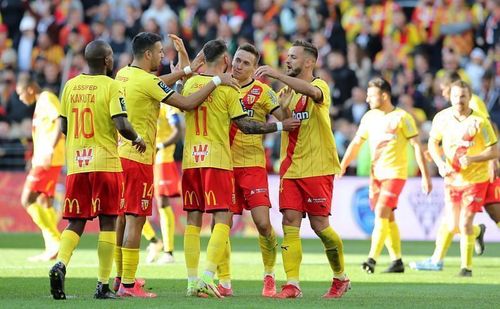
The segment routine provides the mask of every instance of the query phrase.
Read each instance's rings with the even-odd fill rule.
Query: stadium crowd
[[[12,147],[12,141],[21,140],[25,146],[31,135],[31,119],[34,109],[21,103],[15,91],[17,77],[28,72],[35,75],[38,83],[58,95],[67,80],[86,70],[83,49],[90,40],[101,39],[108,41],[114,52],[116,71],[131,62],[131,39],[141,31],[155,32],[167,39],[167,34],[176,34],[184,40],[191,59],[209,39],[222,38],[227,42],[230,52],[234,53],[238,45],[248,41],[255,44],[261,53],[261,64],[279,67],[283,65],[289,47],[295,39],[304,39],[312,42],[320,50],[316,74],[329,83],[333,102],[330,112],[340,157],[354,136],[362,116],[369,108],[366,102],[366,86],[372,76],[381,75],[391,82],[393,101],[413,115],[423,133],[424,143],[433,116],[448,105],[440,90],[441,79],[448,73],[456,72],[471,85],[474,92],[486,103],[493,121],[500,126],[500,61],[499,25],[500,17],[500,0],[467,1],[463,0],[410,1],[372,0],[311,0],[239,0],[89,0],[85,1],[71,0],[1,0],[0,12],[0,158],[7,158]],[[167,74],[170,70],[170,62],[178,62],[173,44],[165,39],[165,56],[159,71]],[[268,155],[275,163],[279,157],[279,139],[273,133],[264,140]],[[358,175],[369,175],[369,169],[359,159]],[[276,170],[279,164],[269,163],[268,170]],[[269,80],[276,89],[279,85]],[[3,163],[1,169],[10,165]]]

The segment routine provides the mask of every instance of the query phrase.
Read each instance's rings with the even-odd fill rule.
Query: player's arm
[[[273,123],[269,123],[257,122],[252,120],[245,116],[233,119],[233,121],[241,131],[245,134],[262,134],[274,132],[279,131],[290,131],[296,128],[300,125],[300,121],[292,118],[285,119],[283,122]]]
[[[284,83],[297,92],[307,96],[313,99],[317,103],[321,103],[323,100],[323,94],[321,90],[317,87],[312,85],[308,82],[294,77],[289,76],[271,67],[266,65],[267,66],[262,66],[257,69],[255,76],[258,78],[265,76],[278,80]]]
[[[179,116],[175,114],[170,117],[175,118],[175,121],[169,121],[169,122],[171,126],[171,133],[163,142],[156,145],[157,149],[162,149],[178,142],[181,138],[181,126]]]
[[[416,161],[422,175],[422,189],[425,194],[429,194],[432,190],[432,182],[424,156],[421,143],[418,135],[409,139],[410,144],[413,146],[415,154]]]
[[[166,84],[170,86],[174,84],[175,82],[191,75],[192,73],[197,71],[205,62],[205,60],[203,52],[200,52],[190,64],[187,52],[181,39],[173,34],[168,35],[172,40],[175,48],[178,53],[179,62],[178,64],[181,69],[182,70],[174,71],[168,74],[160,76],[160,79]]]
[[[489,146],[479,154],[475,155],[466,155],[464,156],[459,159],[461,166],[467,166],[473,163],[488,161],[498,157],[498,151],[495,142],[495,144]]]
[[[339,175],[340,177],[344,175],[347,169],[350,164],[357,156],[361,147],[365,141],[366,140],[361,137],[362,136],[356,135],[348,146],[341,162],[340,166],[341,170]]]
[[[174,92],[170,95],[165,98],[162,102],[178,108],[185,111],[190,111],[194,109],[203,102],[218,85],[224,85],[239,89],[238,83],[228,72],[219,76],[214,76],[211,82],[207,83],[206,85],[196,92],[186,97]]]
[[[440,145],[441,141],[436,139],[431,136],[429,139],[428,144],[428,150],[431,157],[438,168],[439,174],[443,177],[447,176],[448,175],[452,172],[451,168],[449,167],[448,166],[443,158],[444,156],[443,150]]]
[[[59,124],[61,129],[61,133],[65,135],[66,137],[67,133],[67,118],[61,115],[59,117]]]
[[[122,114],[123,115],[117,115],[112,117],[114,123],[116,128],[121,135],[126,139],[132,141],[132,145],[141,153],[145,152],[146,148],[146,144],[140,135],[136,133],[136,132],[128,120],[126,116]]]

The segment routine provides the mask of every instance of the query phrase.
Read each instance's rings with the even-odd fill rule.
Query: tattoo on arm
[[[262,134],[274,132],[278,129],[275,123],[264,123],[253,121],[245,117],[242,118],[240,118],[233,120],[241,131],[245,134]]]

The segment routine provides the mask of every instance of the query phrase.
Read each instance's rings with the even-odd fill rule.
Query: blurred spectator
[[[127,14],[126,18],[124,19],[126,26],[126,36],[131,39],[142,30],[141,27],[141,13],[140,6],[137,4],[133,4],[136,2],[131,2],[126,6]]]
[[[485,72],[485,68],[483,67],[483,63],[485,59],[485,54],[482,49],[476,47],[472,51],[470,55],[470,60],[465,67],[465,71],[470,78],[471,82],[471,85],[473,92],[478,93],[481,91],[482,78]]]
[[[332,92],[333,100],[333,104],[342,107],[344,102],[351,96],[351,92],[354,87],[358,85],[357,78],[353,70],[349,68],[344,54],[340,51],[332,51],[328,56],[327,65],[330,70],[331,75],[333,80],[334,88]]]
[[[177,20],[177,16],[175,13],[166,2],[165,0],[152,0],[149,8],[142,14],[141,21],[143,26],[146,27],[146,23],[152,18],[161,28],[161,32],[168,33],[168,29],[166,29],[166,24],[168,20],[173,19]]]
[[[402,13],[400,6],[392,0],[371,0],[370,3],[371,4],[366,10],[366,16],[370,17],[371,25],[371,33],[380,37],[387,35],[391,35],[394,30],[392,25],[395,23],[396,14]]]
[[[341,115],[344,119],[353,124],[358,125],[360,124],[360,121],[364,114],[368,111],[369,107],[366,101],[366,92],[363,88],[359,87],[354,87],[352,90],[352,94],[350,98],[345,102],[343,110]]]
[[[85,45],[92,40],[92,33],[90,27],[86,24],[83,21],[82,11],[77,8],[70,8],[66,21],[66,25],[61,29],[59,36],[59,44],[62,46],[66,46],[68,42],[70,33],[74,32],[78,33],[81,37],[83,45]]]
[[[189,40],[193,38],[193,33],[196,29],[201,18],[200,13],[198,6],[198,0],[185,0],[186,6],[181,9],[179,13],[179,21],[181,25],[182,36],[184,40]]]
[[[131,52],[131,40],[125,36],[126,30],[126,26],[124,22],[118,20],[113,23],[111,30],[111,34],[109,43],[113,51],[114,55],[115,66],[118,62],[118,60],[122,53],[127,53]]]
[[[44,84],[41,85],[41,87],[49,90],[59,96],[60,86],[61,81],[60,76],[60,67],[58,64],[51,62],[47,62],[45,66],[43,71],[44,77]]]
[[[64,51],[62,47],[58,45],[53,43],[51,37],[48,33],[39,33],[37,41],[37,45],[33,49],[31,59],[32,65],[32,69],[35,62],[38,57],[42,57],[50,62],[59,63],[64,59]]]
[[[372,64],[370,58],[366,54],[364,50],[355,42],[351,42],[348,46],[347,59],[349,68],[354,71],[358,80],[358,84],[366,89],[371,74],[372,68]]]
[[[439,70],[436,74],[436,78],[442,78],[445,74],[450,73],[450,74],[456,72],[460,75],[461,79],[465,81],[470,85],[471,81],[469,76],[466,72],[460,65],[460,55],[454,47],[444,47],[442,50],[442,56],[443,68]]]
[[[239,33],[242,25],[246,17],[245,12],[241,10],[237,0],[222,0],[222,6],[221,21],[229,26],[230,30],[234,33]]]
[[[448,2],[446,8],[443,8],[440,18],[441,27],[440,30],[444,37],[444,46],[449,48],[453,47],[460,56],[468,55],[471,51],[473,47],[473,18],[472,13],[465,2],[465,0],[444,0]]]
[[[35,31],[36,25],[36,21],[33,17],[29,15],[25,15],[21,21],[19,28],[21,35],[19,41],[15,43],[15,47],[17,48],[18,52],[18,67],[20,71],[28,72],[31,68],[31,58],[33,47],[35,43],[36,38]]]
[[[8,36],[8,30],[6,25],[1,23],[0,24],[0,59],[2,56],[4,51],[12,47],[12,41]],[[0,69],[3,69],[4,65],[4,61],[0,61]]]
[[[440,25],[438,17],[441,11],[441,6],[440,1],[428,0],[419,0],[417,6],[414,8],[411,19],[412,24],[417,28],[422,37],[423,42],[430,45],[434,45],[439,38],[440,34]]]

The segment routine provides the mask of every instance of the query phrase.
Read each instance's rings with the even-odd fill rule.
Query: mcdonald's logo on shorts
[[[72,199],[66,198],[64,202],[64,206],[63,211],[66,212],[73,213],[73,209],[76,205],[76,214],[80,214],[80,207],[79,203],[77,199]]]
[[[92,197],[92,208],[94,213],[101,210],[100,199],[98,198],[95,199],[95,201]]]
[[[184,197],[184,205],[193,205],[193,199],[197,200],[196,201],[196,203],[199,207],[199,200],[195,192],[193,191],[186,191]],[[188,202],[189,199],[189,204]]]
[[[211,189],[208,193],[206,192],[204,192],[205,198],[205,204],[208,206],[213,206],[217,205],[217,201],[214,193]]]

